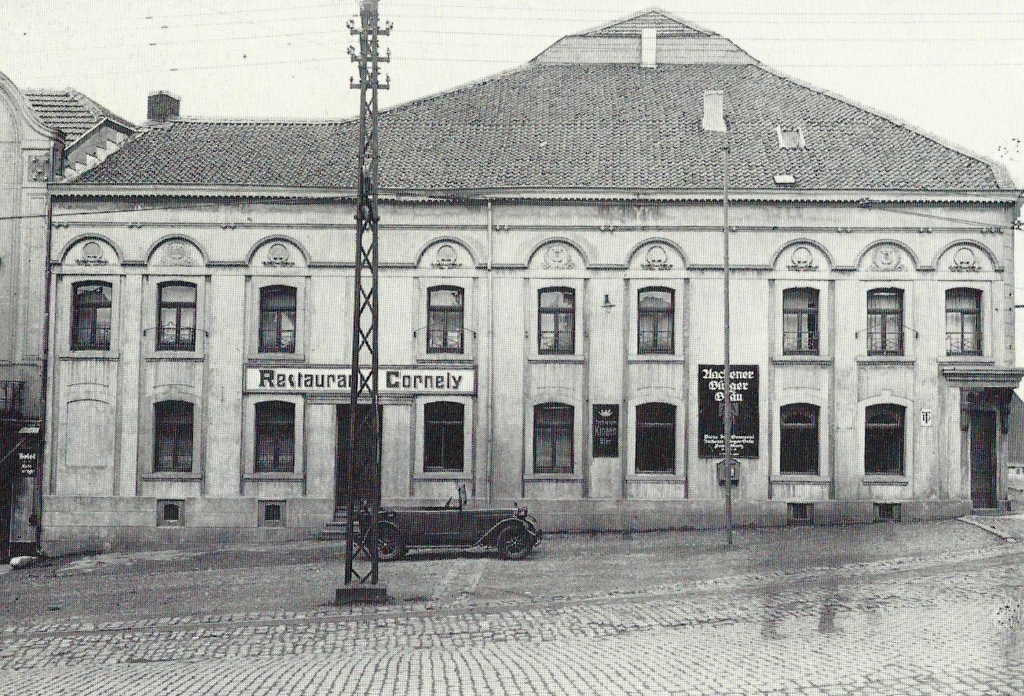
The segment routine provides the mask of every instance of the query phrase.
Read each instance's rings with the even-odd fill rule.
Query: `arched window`
[[[294,353],[296,344],[296,320],[297,290],[292,286],[267,286],[260,289],[260,352],[269,353]]]
[[[575,291],[570,288],[546,288],[539,291],[538,304],[538,352],[542,354],[573,354],[575,333]]]
[[[890,475],[904,475],[905,407],[894,404],[879,404],[867,407],[865,413],[865,443],[864,464],[865,474]]]
[[[954,288],[946,291],[946,339],[948,355],[982,355],[982,342],[981,291],[970,288]]]
[[[534,406],[534,472],[539,474],[544,473],[554,473],[569,474],[573,473],[574,440],[573,425],[574,410],[570,405],[558,403],[547,403]]]
[[[819,349],[818,290],[810,288],[788,288],[783,293],[783,354],[788,355],[817,355]]]
[[[194,406],[189,401],[158,401],[154,406],[154,472],[191,472],[193,467],[193,440]]]
[[[635,469],[637,473],[675,473],[675,463],[676,406],[666,403],[646,403],[636,407]]]
[[[464,349],[463,338],[464,330],[464,293],[463,288],[443,286],[428,288],[427,353],[463,353]]]
[[[816,405],[800,403],[783,406],[781,410],[780,472],[784,474],[810,474],[817,475],[819,471],[819,448],[818,429],[819,409]]]
[[[293,472],[295,464],[295,405],[289,402],[273,401],[256,403],[255,416],[255,450],[254,467],[256,472]]]
[[[73,297],[71,347],[72,350],[109,350],[111,338],[112,306],[112,287],[110,283],[90,281],[73,284],[72,292]]]
[[[442,401],[424,404],[424,472],[462,472],[464,468],[464,434],[465,408],[462,403]]]
[[[156,349],[162,350],[195,351],[196,325],[196,303],[197,293],[196,286],[190,283],[169,282],[158,285],[157,319],[158,323]]]
[[[638,354],[672,354],[674,350],[674,291],[666,288],[644,288],[638,292]]]
[[[867,319],[868,355],[903,355],[904,318],[903,313],[903,290],[887,288],[868,291],[867,299]]]

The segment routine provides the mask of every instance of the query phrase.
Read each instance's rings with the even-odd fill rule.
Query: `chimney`
[[[656,56],[657,32],[657,28],[643,28],[641,31],[641,67],[652,68],[657,67]]]
[[[708,90],[704,92],[704,110],[702,124],[703,130],[708,131],[726,133],[727,129],[724,119],[724,92],[720,90]]]
[[[179,118],[180,100],[181,99],[165,91],[159,91],[148,96],[147,105],[147,120],[154,122],[164,122]]]

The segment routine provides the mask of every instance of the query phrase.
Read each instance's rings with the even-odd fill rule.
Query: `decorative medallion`
[[[50,161],[48,157],[42,156],[33,156],[30,162],[30,174],[32,181],[47,181],[50,167]]]
[[[81,256],[77,263],[81,265],[106,265],[107,261],[105,260],[102,245],[95,241],[89,241],[84,244],[81,249]]]
[[[462,266],[458,259],[458,253],[454,246],[447,244],[442,244],[436,249],[434,262],[432,263],[432,267],[441,269],[458,268]]]
[[[956,250],[953,255],[950,270],[957,272],[976,272],[982,269],[976,262],[976,258],[974,252],[971,248],[964,246]]]
[[[813,271],[818,270],[818,266],[813,263],[814,256],[811,250],[805,246],[798,246],[793,251],[791,255],[791,263],[787,268],[792,271]]]
[[[173,266],[189,266],[193,265],[191,250],[188,244],[182,241],[172,241],[165,246],[162,265]]]
[[[545,251],[543,268],[560,269],[571,269],[575,267],[570,251],[565,245],[559,244],[553,244]]]
[[[869,270],[882,271],[900,271],[905,270],[902,260],[902,255],[899,249],[890,245],[883,245],[876,248],[873,254],[873,263]]]
[[[279,242],[275,242],[269,246],[263,265],[271,267],[282,267],[293,266],[295,263],[290,260],[291,252],[288,246]]]
[[[640,265],[644,270],[670,270],[673,266],[668,260],[668,252],[663,246],[655,244],[648,247],[645,254],[646,262]]]

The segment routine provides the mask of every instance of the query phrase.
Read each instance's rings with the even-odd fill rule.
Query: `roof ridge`
[[[308,118],[254,117],[220,117],[198,116],[186,116],[184,117],[176,117],[165,122],[159,122],[158,126],[164,124],[171,125],[181,123],[210,124],[212,125],[223,124],[280,125],[326,125],[351,123],[357,121],[358,117],[323,119]],[[154,126],[151,122],[150,127]]]
[[[593,37],[603,31],[627,23],[649,14],[656,14],[668,19],[686,29],[709,36],[720,36],[719,34],[682,18],[675,14],[667,11],[660,7],[652,5],[626,16],[605,23],[579,33],[571,34],[566,36]]]
[[[830,90],[822,88],[761,63],[755,63],[754,66],[769,74],[815,92],[829,98],[860,110],[887,121],[899,128],[932,141],[940,146],[977,161],[990,168],[992,175],[1000,189],[1018,190],[1020,188],[1004,165],[961,145],[918,127],[880,109],[843,96]]]

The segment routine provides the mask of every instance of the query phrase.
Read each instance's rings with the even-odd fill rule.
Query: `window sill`
[[[547,481],[560,482],[582,482],[582,476],[574,474],[527,474],[524,478],[525,481],[532,482],[543,482]]]
[[[770,483],[797,484],[811,484],[826,485],[831,483],[831,477],[809,474],[777,474],[770,478]]]
[[[816,365],[831,365],[833,361],[831,356],[809,355],[783,355],[772,358],[772,364]]]
[[[965,364],[972,365],[995,365],[995,360],[988,356],[984,355],[979,355],[975,356],[969,355],[961,356],[942,356],[937,361],[940,366],[947,365],[961,365]]]
[[[245,481],[269,481],[292,482],[302,482],[303,476],[300,474],[285,472],[261,472],[257,473],[246,473],[243,477]]]
[[[561,354],[535,354],[528,358],[528,363],[553,363],[582,364],[585,362],[585,358],[579,355]]]
[[[430,354],[418,354],[415,360],[420,363],[450,363],[471,364],[475,363],[475,355],[464,353],[432,353]]]
[[[633,354],[628,357],[628,363],[661,363],[680,364],[685,362],[684,357],[674,354]]]
[[[676,474],[664,473],[634,473],[627,474],[626,481],[629,483],[653,483],[676,484],[684,484],[686,480],[684,476]]]
[[[205,359],[205,355],[198,351],[172,351],[168,350],[162,351],[148,350],[145,355],[145,361],[150,362],[161,361],[165,360],[170,361],[181,361],[200,362]]]
[[[256,353],[247,355],[247,362],[258,365],[262,365],[286,363],[300,363],[305,362],[305,355],[302,353]]]
[[[864,485],[879,485],[908,486],[909,480],[906,476],[892,475],[864,475],[862,481]]]
[[[153,482],[155,481],[166,482],[198,482],[202,480],[202,475],[197,473],[185,472],[147,472],[140,475],[141,480]]]
[[[60,354],[60,360],[95,360],[116,361],[120,357],[118,351],[88,350],[68,350]]]
[[[420,480],[427,481],[464,480],[472,480],[473,477],[472,473],[451,471],[452,472],[424,472],[416,472],[413,476],[414,481]]]
[[[884,365],[913,365],[915,361],[914,357],[900,356],[858,356],[855,361],[859,364]]]

